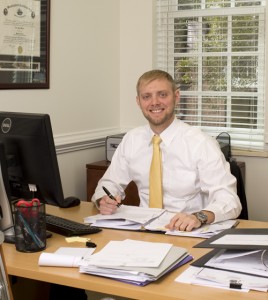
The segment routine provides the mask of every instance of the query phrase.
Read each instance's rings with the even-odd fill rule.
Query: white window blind
[[[176,112],[177,117],[192,125],[200,127],[213,136],[217,136],[220,132],[228,132],[231,137],[232,146],[247,149],[264,149],[264,91],[265,63],[264,59],[265,49],[265,9],[266,1],[230,0],[156,0],[155,12],[156,16],[156,39],[155,48],[157,68],[165,70],[173,75],[180,88],[181,100]]]

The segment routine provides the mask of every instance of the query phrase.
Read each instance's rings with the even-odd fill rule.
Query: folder
[[[267,269],[261,260],[261,254],[263,250],[253,251],[239,250],[235,251],[240,254],[238,258],[230,258],[227,266],[222,260],[217,263],[214,262],[216,257],[220,257],[222,254],[230,252],[233,253],[235,252],[232,250],[219,249],[215,249],[191,263],[192,266],[196,267],[212,269],[232,272],[238,274],[242,274],[249,275],[262,278],[268,278]],[[240,265],[236,263],[240,261]],[[241,262],[243,266],[241,269]],[[249,257],[253,255],[253,257]],[[245,256],[242,255],[245,254]]]
[[[196,248],[211,248],[226,249],[249,250],[254,250],[258,249],[259,250],[263,249],[264,250],[268,248],[268,238],[267,240],[268,233],[268,229],[264,228],[232,228],[223,231],[210,238],[199,243],[194,246]]]
[[[161,248],[168,248],[164,245],[171,245],[164,243],[150,243],[148,242],[127,240],[125,241],[117,241],[115,244],[113,241],[98,253],[92,256],[87,260],[82,261],[80,265],[80,272],[109,278],[128,283],[141,286],[147,285],[150,282],[158,280],[159,278],[193,259],[192,255],[189,255],[186,249],[172,245],[166,253],[160,257],[157,255],[159,263],[155,264],[153,257],[147,250],[150,250],[156,244]],[[118,257],[118,255],[112,251],[112,247],[123,248]],[[104,261],[101,258],[106,257],[106,253],[108,249],[111,257]],[[137,246],[145,251],[143,251],[138,253],[138,257],[135,250]],[[122,253],[126,253],[129,257],[129,264],[122,255],[126,256]],[[138,260],[138,262],[134,264],[133,259]],[[132,251],[128,246],[133,247]],[[122,246],[125,244],[127,247]]]

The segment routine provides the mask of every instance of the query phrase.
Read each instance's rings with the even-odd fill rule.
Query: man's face
[[[139,91],[139,94],[136,98],[137,102],[141,109],[143,114],[148,121],[152,130],[156,133],[160,133],[164,130],[171,124],[174,119],[174,111],[175,107],[179,101],[179,91],[173,91],[171,83],[164,79],[157,79],[147,83],[141,83]]]

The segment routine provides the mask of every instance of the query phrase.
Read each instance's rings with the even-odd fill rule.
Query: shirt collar
[[[180,121],[175,117],[173,121],[160,135],[161,138],[164,145],[169,146],[175,135],[177,131],[179,126],[180,126]],[[152,138],[155,134],[151,129],[149,125],[148,126],[149,135],[150,143],[151,143]]]

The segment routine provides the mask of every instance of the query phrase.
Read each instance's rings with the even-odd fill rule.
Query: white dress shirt
[[[241,204],[236,192],[236,179],[230,172],[230,167],[220,149],[218,142],[213,138],[204,133],[200,129],[190,126],[176,118],[171,125],[160,134],[162,141],[160,145],[162,153],[163,183],[163,198],[164,208],[170,211],[191,213],[203,210],[211,211],[215,214],[215,218],[214,222],[236,218],[241,213]],[[140,206],[148,207],[149,201],[149,174],[152,155],[152,145],[151,141],[153,133],[148,124],[131,130],[125,135],[114,154],[110,165],[102,178],[99,182],[92,199],[93,202],[105,195],[102,186],[104,186],[114,195],[119,195],[123,198],[125,197],[124,190],[130,181],[134,181],[138,188],[140,200]]]

